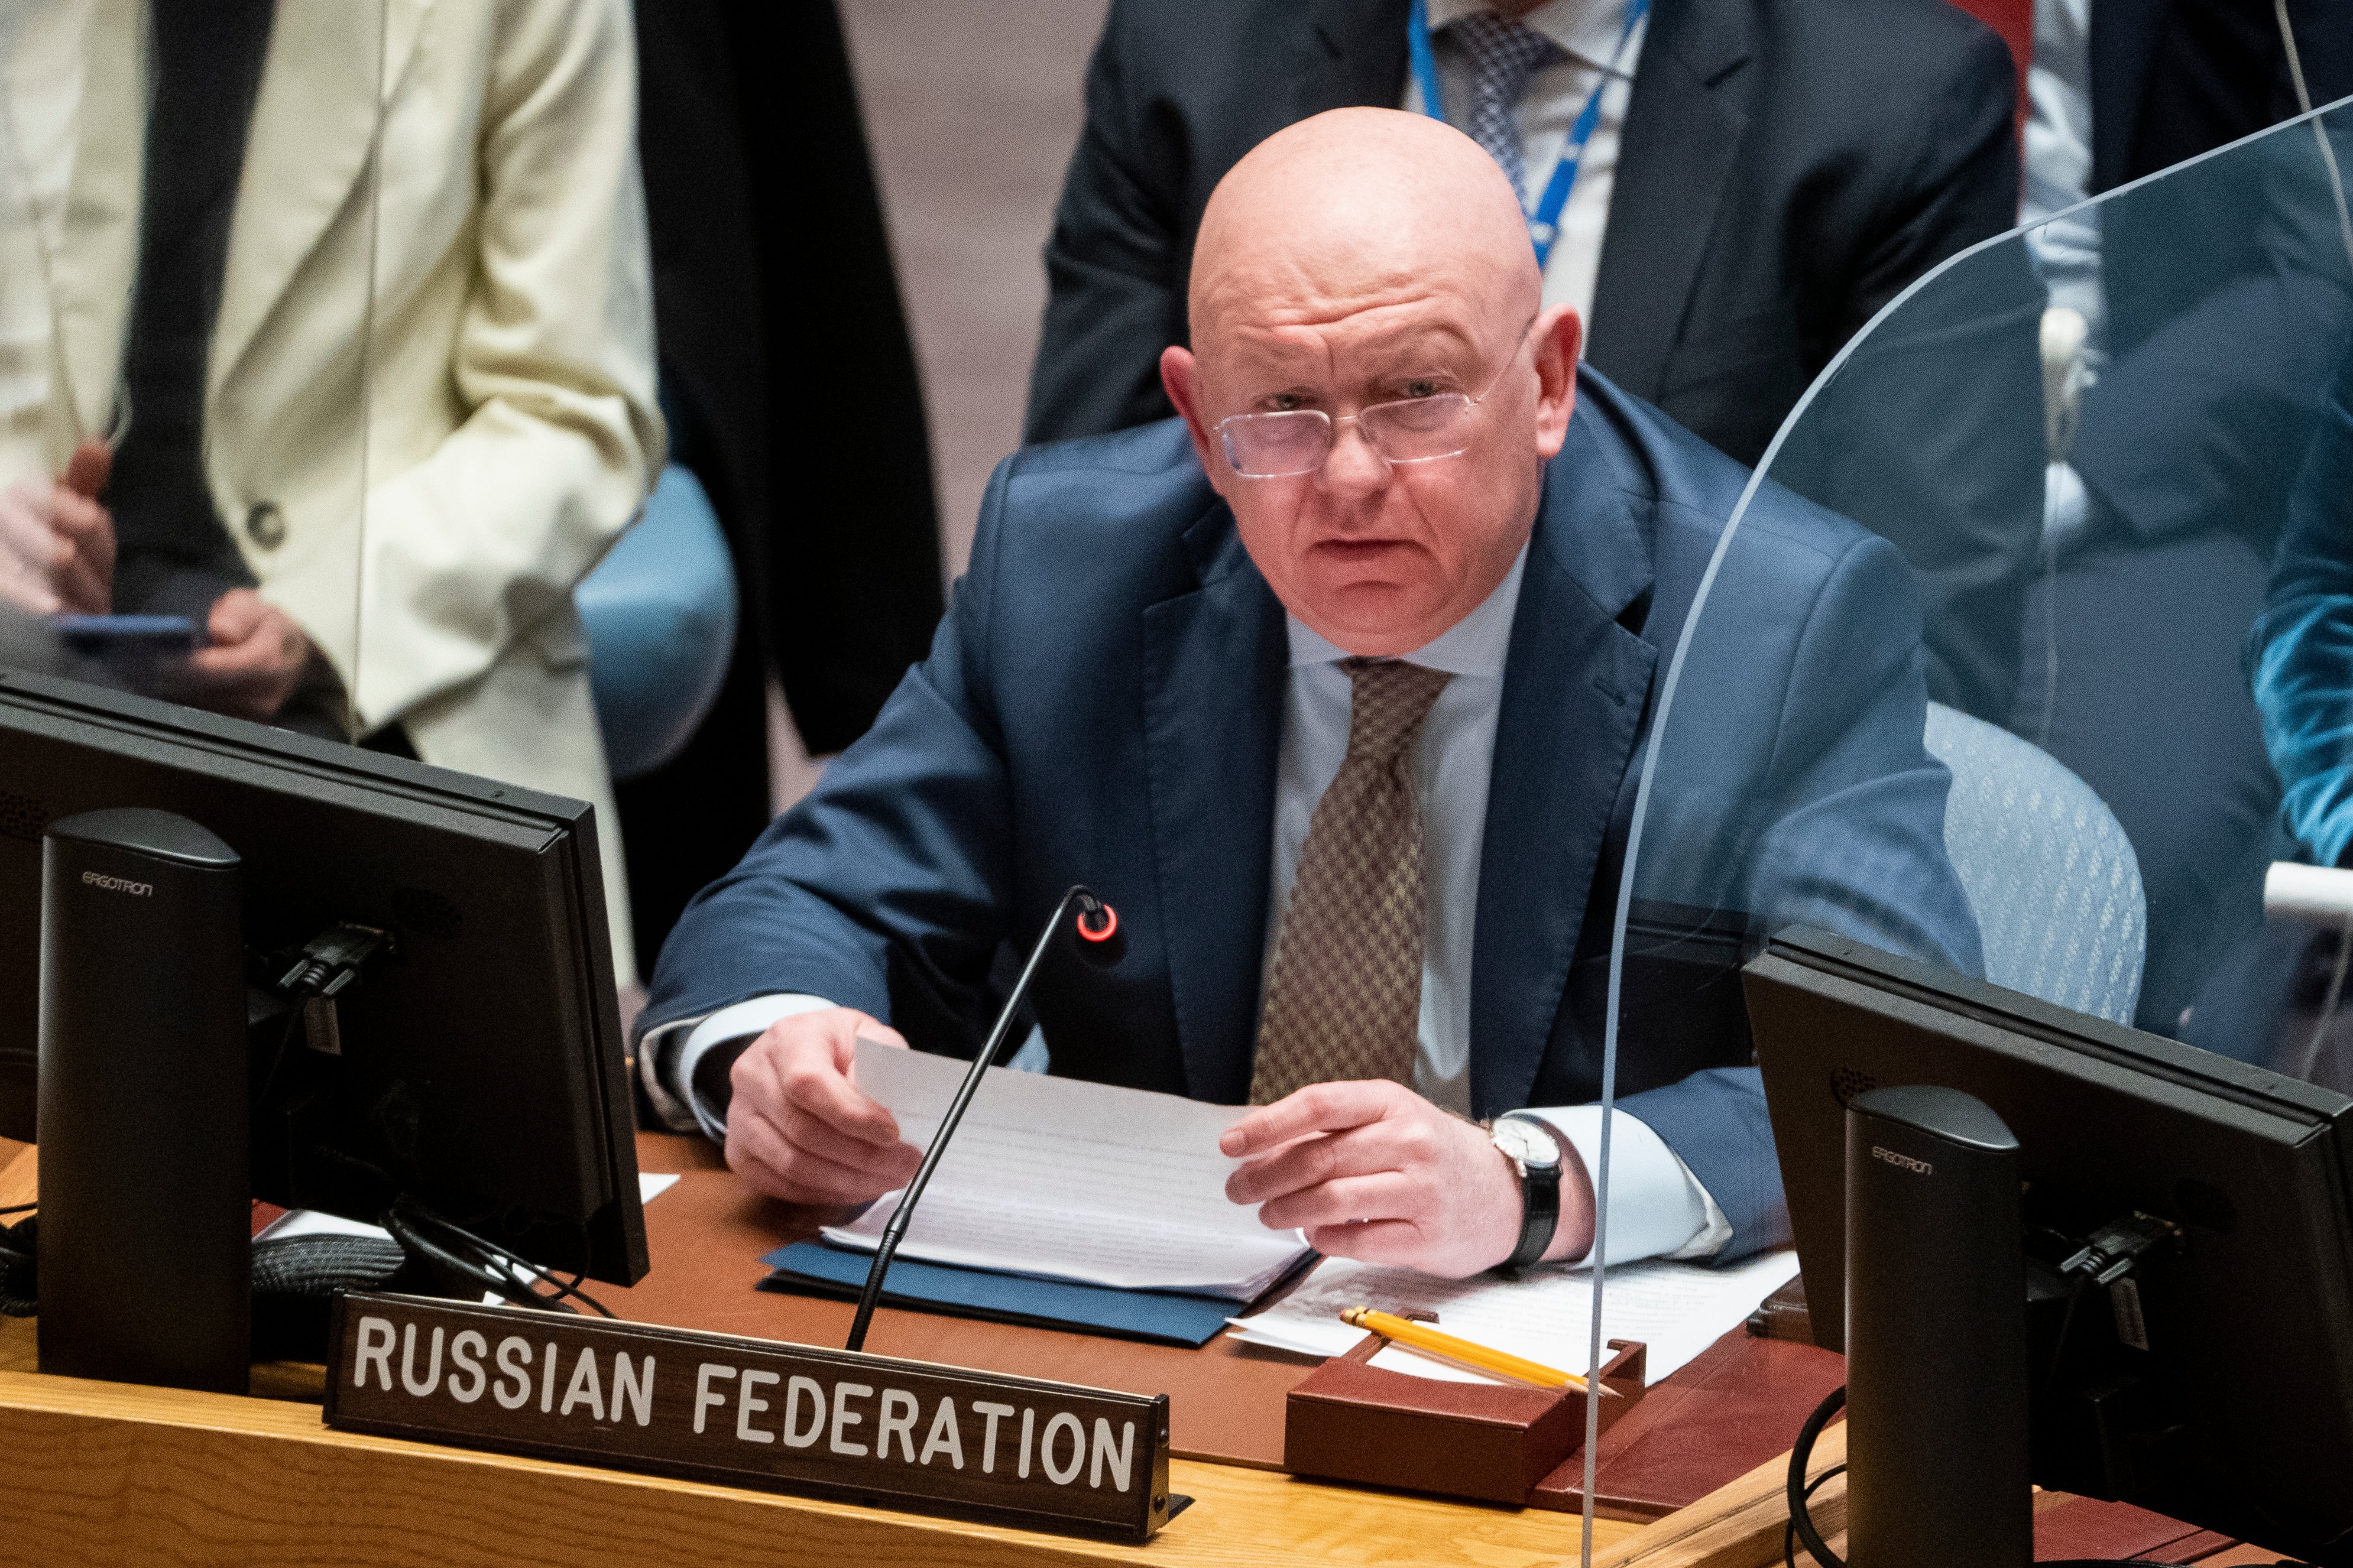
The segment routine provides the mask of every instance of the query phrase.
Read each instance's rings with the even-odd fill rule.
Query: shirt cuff
[[[1684,1260],[1711,1258],[1729,1240],[1733,1231],[1722,1210],[1681,1159],[1650,1126],[1628,1111],[1613,1110],[1606,1263],[1612,1267],[1653,1258]],[[1532,1108],[1527,1113],[1544,1120],[1575,1150],[1599,1191],[1601,1107]]]
[[[719,1011],[697,1025],[677,1053],[671,1067],[670,1091],[691,1109],[701,1129],[715,1142],[723,1142],[726,1135],[725,1112],[694,1091],[695,1069],[702,1056],[716,1047],[758,1036],[782,1018],[833,1007],[838,1005],[825,998],[805,994],[778,994],[754,997]]]

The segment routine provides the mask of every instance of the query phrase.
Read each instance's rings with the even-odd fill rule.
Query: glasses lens
[[[1467,447],[1473,404],[1470,397],[1460,393],[1378,404],[1362,410],[1361,422],[1365,433],[1390,461],[1414,461],[1456,455]]]
[[[1232,416],[1222,423],[1221,429],[1229,463],[1238,472],[1250,477],[1274,477],[1309,471],[1321,466],[1330,447],[1332,425],[1322,412],[1309,410]]]

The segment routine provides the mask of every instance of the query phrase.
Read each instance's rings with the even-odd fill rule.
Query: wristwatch
[[[1540,1119],[1514,1111],[1496,1120],[1490,1130],[1492,1144],[1512,1162],[1521,1182],[1525,1214],[1517,1246],[1501,1268],[1516,1270],[1540,1260],[1554,1237],[1559,1217],[1562,1152],[1557,1135]]]

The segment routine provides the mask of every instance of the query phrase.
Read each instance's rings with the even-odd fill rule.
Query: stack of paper
[[[1255,1208],[1234,1205],[1224,1194],[1224,1182],[1237,1163],[1219,1153],[1217,1140],[1247,1111],[1166,1095],[991,1068],[915,1212],[899,1257],[1134,1289],[1184,1290],[1251,1301],[1298,1265],[1309,1250],[1297,1232],[1272,1232],[1259,1223]],[[926,1148],[967,1066],[953,1059],[860,1041],[854,1071],[859,1087],[892,1110],[906,1141]],[[896,1193],[877,1201],[853,1224],[825,1230],[828,1242],[871,1250],[898,1204]]]
[[[1364,1304],[1398,1314],[1415,1310],[1438,1313],[1437,1327],[1454,1336],[1565,1371],[1583,1373],[1588,1365],[1592,1279],[1590,1270],[1542,1269],[1508,1281],[1490,1275],[1452,1282],[1406,1269],[1328,1258],[1293,1293],[1253,1318],[1229,1320],[1239,1341],[1319,1357],[1341,1354],[1363,1341],[1364,1332],[1339,1321],[1341,1310]],[[1654,1384],[1691,1362],[1799,1271],[1794,1251],[1767,1253],[1725,1270],[1656,1260],[1611,1268],[1605,1283],[1604,1338],[1644,1342],[1648,1381]],[[1497,1381],[1453,1363],[1390,1344],[1373,1359],[1373,1366],[1458,1381]]]

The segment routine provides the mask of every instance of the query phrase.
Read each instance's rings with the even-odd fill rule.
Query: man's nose
[[[1335,428],[1333,446],[1316,479],[1320,488],[1335,494],[1366,494],[1384,489],[1391,477],[1391,464],[1366,436],[1360,422],[1351,419]]]

